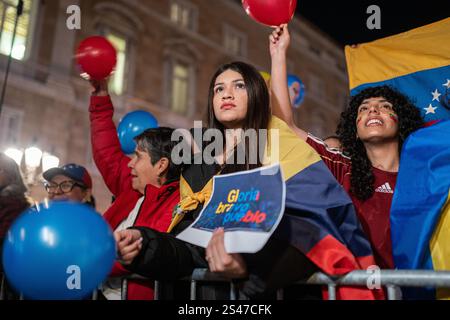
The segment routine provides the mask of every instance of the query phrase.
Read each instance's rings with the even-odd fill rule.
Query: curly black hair
[[[372,196],[374,192],[374,177],[371,163],[367,155],[365,147],[361,140],[357,138],[357,132],[356,121],[359,107],[364,100],[375,97],[383,97],[393,105],[393,108],[398,117],[399,135],[399,152],[400,154],[403,143],[410,134],[424,125],[424,121],[418,108],[407,97],[391,87],[386,85],[366,88],[351,98],[349,106],[342,114],[336,133],[341,141],[344,153],[351,157],[351,187],[350,192],[355,195],[358,199],[366,200]]]

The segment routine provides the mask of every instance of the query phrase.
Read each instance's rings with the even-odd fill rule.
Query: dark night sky
[[[450,0],[410,0],[412,1],[400,0],[380,1],[374,0],[370,1],[366,0],[340,1],[298,0],[297,9],[297,13],[300,19],[304,17],[342,45],[366,42],[405,31],[417,27],[449,17],[450,17]],[[381,10],[381,30],[369,30],[366,26],[366,20],[370,15],[366,13],[367,7],[373,4],[378,5]]]

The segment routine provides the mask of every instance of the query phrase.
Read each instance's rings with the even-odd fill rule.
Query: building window
[[[187,2],[178,0],[171,1],[170,10],[170,20],[182,28],[192,30],[196,30],[197,24],[197,9],[191,4]]]
[[[8,147],[15,146],[19,141],[19,135],[20,135],[23,118],[23,112],[11,108],[5,107],[2,111],[1,119],[0,124],[0,145],[4,147]]]
[[[186,114],[188,108],[189,96],[189,66],[178,62],[174,62],[172,70],[171,81],[171,98],[170,105],[172,111],[182,114]]]
[[[109,81],[109,91],[117,95],[122,95],[125,89],[125,79],[127,52],[127,40],[126,38],[112,32],[108,31],[106,33],[106,38],[112,43],[115,48],[117,52],[117,61],[115,70]]]
[[[30,46],[32,25],[34,21],[35,11],[35,4],[36,0],[24,0],[24,6],[23,13],[19,19],[19,22],[17,26],[15,41],[12,51],[12,57],[17,60],[24,60],[27,56]],[[9,55],[11,51],[11,44],[13,36],[14,26],[15,23],[18,0],[0,0],[0,53],[4,55]]]
[[[225,49],[229,54],[237,56],[246,56],[246,46],[247,40],[245,34],[230,26],[226,25],[224,28],[224,45]]]

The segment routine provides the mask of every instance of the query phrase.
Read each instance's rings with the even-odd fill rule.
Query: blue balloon
[[[53,300],[81,299],[90,295],[107,276],[111,271],[116,255],[115,241],[111,229],[102,216],[86,205],[66,202],[52,202],[49,206],[38,211],[30,209],[22,214],[14,223],[9,230],[4,243],[3,254],[4,271],[8,280],[16,291],[23,294],[26,299]]]
[[[137,110],[129,113],[123,117],[118,126],[118,135],[121,146],[122,151],[126,154],[132,154],[135,150],[136,144],[134,138],[143,132],[147,129],[152,128],[158,128],[158,122],[156,118],[150,113],[145,111]]]
[[[290,94],[294,94],[293,93],[291,89],[291,86],[298,83],[298,85],[296,89],[297,93],[294,101],[293,102],[293,106],[294,108],[298,108],[302,103],[304,99],[305,93],[305,87],[302,81],[299,77],[295,75],[289,74],[288,77],[288,85]]]

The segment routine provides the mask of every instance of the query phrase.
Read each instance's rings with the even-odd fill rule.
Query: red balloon
[[[247,14],[251,17],[258,22],[270,26],[278,26],[282,24],[288,23],[292,18],[295,12],[297,0],[242,0],[242,4]]]
[[[115,68],[117,59],[117,54],[115,49],[111,43],[106,38],[99,36],[92,36],[82,41],[78,47],[76,54],[77,62],[81,69],[88,74],[92,79],[99,80],[107,78]]]

